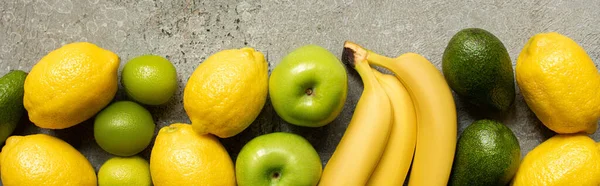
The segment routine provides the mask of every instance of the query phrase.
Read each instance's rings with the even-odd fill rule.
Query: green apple
[[[287,122],[296,125],[310,127],[318,127],[326,125],[335,119],[340,113],[344,105],[347,94],[348,79],[346,70],[338,58],[324,48],[314,45],[306,45],[295,50],[286,56],[276,67],[272,72],[269,82],[269,93],[272,104],[277,114]]]
[[[253,139],[244,146],[240,152],[236,160],[236,179],[239,186],[314,186],[319,182],[322,171],[322,166],[320,158],[316,151],[308,141],[299,135],[288,133],[278,132],[259,136]]]

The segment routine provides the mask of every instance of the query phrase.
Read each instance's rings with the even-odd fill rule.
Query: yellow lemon
[[[30,186],[34,185],[55,186],[96,186],[96,176],[94,170],[88,160],[79,152],[67,143],[57,138],[43,134],[36,134],[25,136],[12,136],[8,138],[0,156],[1,167],[1,177],[3,185],[12,186]]]
[[[538,146],[528,153],[523,160],[513,180],[513,186],[534,186],[538,185],[553,186],[575,185],[580,186],[595,186],[600,185],[600,153],[594,141],[588,136],[580,134],[574,135],[557,135],[549,139]]]
[[[232,160],[217,138],[209,134],[201,135],[193,131],[191,125],[176,123],[161,129],[156,138],[155,143],[152,149],[150,160],[150,170],[153,183],[157,186],[185,186],[189,185],[202,186],[232,186],[236,184]]]
[[[83,42],[71,43],[51,52],[42,58],[32,69],[26,79],[24,85],[24,107],[28,110],[29,118],[35,125],[42,128],[57,129],[67,128],[89,119],[107,105],[113,98],[117,90],[117,72],[119,65],[119,59],[117,55],[110,51],[100,48],[94,44]]]
[[[262,53],[258,52],[251,48],[243,48],[241,49],[223,50],[209,57],[197,67],[189,79],[185,88],[183,100],[185,109],[192,123],[194,130],[201,134],[205,134],[210,133],[222,138],[230,137],[239,133],[249,126],[256,118],[262,109],[266,100],[268,89],[268,65]]]
[[[600,86],[600,76],[594,64],[584,49],[568,37],[555,33],[544,33],[533,36],[528,42],[517,59],[516,70],[516,79],[525,100],[528,105],[545,126],[558,133],[573,133],[582,132],[593,133],[597,127],[597,122],[600,115],[600,97],[598,93]]]

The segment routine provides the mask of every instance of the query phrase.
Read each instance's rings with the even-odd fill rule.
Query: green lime
[[[152,185],[152,182],[149,167],[149,162],[142,158],[137,156],[132,157],[115,157],[108,160],[102,165],[98,173],[98,185],[101,186],[105,185],[108,186],[148,186]]]
[[[151,114],[145,108],[134,102],[128,101],[120,101],[110,105],[99,113],[96,117],[94,125],[94,136],[96,141],[101,148],[110,153],[121,156],[131,156],[136,154],[145,149],[150,143],[154,134],[155,126]]]
[[[174,94],[178,87],[177,82],[177,75],[176,70],[172,63],[162,57],[154,55],[143,55],[130,60],[124,67],[122,73],[122,83],[129,97],[140,103],[150,105],[160,105],[166,103]]]

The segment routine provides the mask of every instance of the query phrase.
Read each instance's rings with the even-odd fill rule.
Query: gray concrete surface
[[[225,0],[214,1],[170,0],[2,0],[0,6],[0,76],[14,69],[29,71],[36,62],[48,52],[64,44],[77,41],[88,41],[117,53],[121,59],[121,67],[133,57],[144,54],[155,54],[164,56],[174,63],[177,69],[180,87],[173,100],[164,106],[147,107],[152,113],[158,128],[177,122],[189,122],[182,105],[182,92],[188,78],[196,67],[208,56],[220,50],[250,46],[266,54],[271,70],[289,52],[295,48],[307,44],[319,44],[340,57],[343,41],[351,40],[380,53],[390,56],[396,56],[406,52],[416,52],[425,56],[441,70],[441,59],[445,46],[455,32],[468,27],[478,27],[486,29],[502,40],[508,50],[514,65],[517,56],[529,37],[540,32],[557,31],[570,37],[584,47],[597,65],[600,59],[600,2],[595,0],[560,1],[556,0],[510,1],[444,1],[386,0],[366,1],[356,0],[304,1],[282,0],[247,0],[243,1]],[[327,161],[333,152],[349,121],[362,89],[359,76],[349,68],[349,95],[342,114],[332,123],[322,128],[303,128],[287,124],[275,114],[269,102],[256,121],[242,133],[234,137],[221,140],[234,159],[243,144],[258,135],[275,131],[286,131],[300,134],[307,138],[319,152],[323,162]],[[505,116],[497,117],[513,130],[519,139],[523,155],[554,134],[541,124],[525,103],[522,96],[518,93],[514,106]],[[62,130],[42,130],[27,122],[17,129],[17,134],[47,133],[61,137],[77,148],[89,159],[96,169],[111,156],[98,147],[94,141],[92,130],[93,122],[88,121],[71,128]],[[459,132],[476,119],[485,117],[485,113],[479,113],[457,99]],[[121,86],[115,100],[127,99]],[[142,155],[148,159],[151,152],[147,149]],[[600,140],[600,135],[596,132],[593,139]]]

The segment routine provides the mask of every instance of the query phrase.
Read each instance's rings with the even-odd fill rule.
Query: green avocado
[[[519,143],[513,132],[507,127],[499,122],[491,120],[480,120],[473,123],[465,129],[458,141],[455,157],[449,183],[450,186],[503,186],[509,183],[512,178],[515,174],[520,164],[520,158],[521,156]]]
[[[8,73],[0,78],[0,144],[4,142],[12,133],[15,129],[21,117],[25,110],[23,106],[24,87],[24,83],[27,73],[19,70],[15,70]]]
[[[491,33],[485,30],[477,28],[467,28],[456,33],[449,42],[444,52],[442,62],[442,70],[447,82],[457,95],[478,107],[493,111],[506,111],[514,101],[515,95],[514,74],[511,60],[505,47],[501,41]]]

